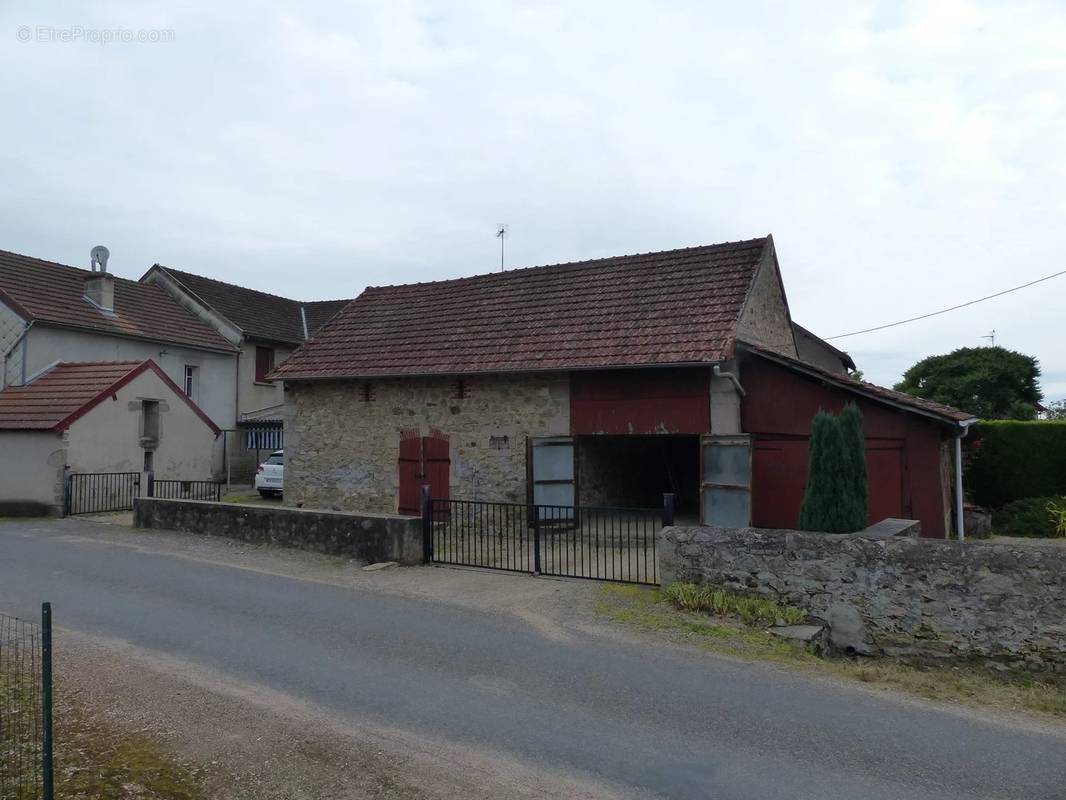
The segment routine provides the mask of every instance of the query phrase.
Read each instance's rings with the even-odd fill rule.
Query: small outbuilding
[[[814,414],[853,401],[864,411],[871,498],[870,522],[887,517],[917,517],[925,535],[943,537],[952,529],[952,454],[972,415],[849,378],[852,358],[792,322],[773,240],[769,238],[524,269],[437,282],[368,288],[272,374],[285,382],[286,503],[357,510],[417,512],[420,485],[428,482],[435,497],[590,506],[658,506],[665,491],[675,494],[680,518],[728,526],[796,527],[807,475],[807,446]]]
[[[0,392],[0,514],[4,507],[43,507],[53,513],[61,513],[66,473],[157,473],[160,477],[179,480],[208,480],[212,474],[216,439],[222,431],[151,359],[142,361],[58,363],[30,378],[25,385],[9,387]]]

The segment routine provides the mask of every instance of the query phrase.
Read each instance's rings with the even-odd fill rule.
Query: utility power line
[[[839,339],[886,329],[936,316],[966,307],[1014,292],[1066,274],[1066,269],[1053,274],[992,294],[956,305],[936,311],[895,322],[853,332],[827,337],[827,340]]]

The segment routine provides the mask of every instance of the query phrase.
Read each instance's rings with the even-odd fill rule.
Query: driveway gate
[[[66,497],[66,514],[85,514],[129,510],[133,509],[133,501],[140,493],[141,474],[137,472],[125,472],[121,473],[72,473],[67,476]]]
[[[545,505],[423,498],[423,524],[427,562],[480,567],[548,575],[654,585],[659,583],[655,538],[662,527],[673,523],[673,495],[666,495],[663,509]]]

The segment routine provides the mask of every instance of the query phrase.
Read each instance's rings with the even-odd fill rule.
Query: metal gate
[[[479,567],[547,575],[654,585],[659,583],[656,547],[656,537],[662,526],[672,524],[673,498],[668,494],[663,509],[569,506],[423,498],[423,519],[426,559],[435,563]]]
[[[132,510],[134,498],[138,497],[140,492],[141,474],[136,472],[122,473],[70,473],[67,478],[65,514],[70,515]]]

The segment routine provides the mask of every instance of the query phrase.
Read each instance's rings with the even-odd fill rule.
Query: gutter
[[[735,387],[737,391],[742,397],[746,397],[746,393],[741,384],[736,374],[732,372],[721,370],[720,364],[715,364],[712,369],[713,375],[720,378],[725,378],[731,381]]]
[[[962,456],[961,441],[967,436],[970,427],[978,422],[976,418],[958,423],[961,431],[955,438],[955,496],[957,537],[959,541],[965,541],[965,526],[963,517],[964,499],[962,476]]]

